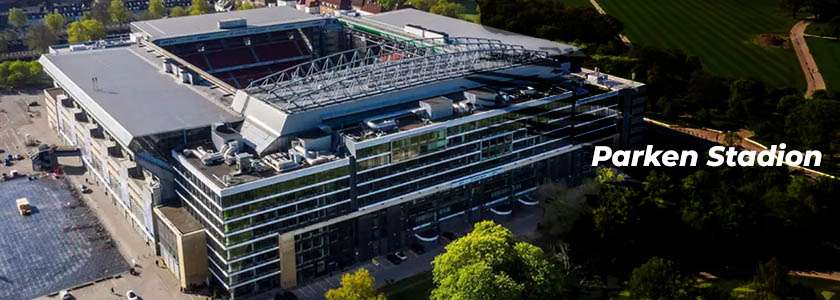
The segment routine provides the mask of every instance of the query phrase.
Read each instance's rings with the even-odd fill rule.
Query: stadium
[[[39,59],[56,87],[45,90],[50,124],[67,143],[78,148],[90,171],[101,181],[139,234],[147,239],[187,292],[209,287],[225,291],[232,299],[244,298],[279,288],[290,289],[369,259],[418,245],[435,245],[445,227],[490,218],[516,218],[519,210],[540,205],[534,196],[537,185],[550,180],[574,183],[591,175],[591,146],[606,145],[619,149],[631,148],[641,140],[644,85],[578,66],[577,48],[407,8],[364,17],[352,14],[312,15],[286,6],[135,22],[128,37],[76,45],[56,46]]]

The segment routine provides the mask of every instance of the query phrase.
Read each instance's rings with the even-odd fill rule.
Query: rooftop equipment
[[[237,18],[235,19],[231,19],[219,20],[218,23],[218,28],[221,29],[229,29],[242,28],[247,27],[247,20],[243,18]]]
[[[444,97],[438,97],[419,101],[419,105],[426,113],[428,117],[432,120],[437,120],[449,117],[453,114],[453,102],[451,99]]]

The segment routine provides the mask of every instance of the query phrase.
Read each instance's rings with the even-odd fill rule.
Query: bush
[[[46,75],[42,72],[41,65],[36,61],[21,61],[10,61],[0,62],[0,89],[7,90],[19,89],[23,87],[40,83],[46,81]]]

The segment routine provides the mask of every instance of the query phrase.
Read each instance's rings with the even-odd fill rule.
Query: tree
[[[161,18],[166,15],[166,8],[164,4],[163,0],[150,0],[147,12],[147,17],[151,19],[156,19]]]
[[[7,90],[18,89],[26,85],[34,84],[40,82],[44,77],[40,64],[36,61],[5,61],[0,64],[0,87]]]
[[[87,18],[96,20],[103,24],[109,24],[112,19],[110,12],[109,6],[110,2],[107,0],[92,0],[91,8],[87,15]]]
[[[436,0],[409,0],[409,4],[415,8],[419,10],[428,11],[436,4]]]
[[[169,14],[170,17],[178,17],[187,15],[187,11],[182,7],[178,6],[171,8]]]
[[[20,28],[26,25],[27,23],[27,18],[23,10],[19,8],[11,8],[8,12],[8,23],[15,27]]]
[[[118,24],[122,24],[128,22],[130,18],[130,12],[125,8],[123,0],[111,0],[110,6],[108,10],[112,22]]]
[[[46,52],[48,48],[56,42],[57,38],[56,34],[49,28],[45,25],[41,24],[29,27],[26,36],[26,45],[30,50],[34,50],[40,52]]]
[[[401,5],[402,1],[403,0],[378,0],[378,3],[386,10],[391,10],[395,9]]]
[[[367,269],[361,268],[355,272],[342,274],[340,287],[328,290],[325,294],[326,299],[331,300],[386,300],[384,294],[378,293],[374,287],[375,280],[369,273]]]
[[[464,12],[464,8],[461,4],[455,3],[450,2],[446,0],[439,0],[430,8],[430,12],[441,15],[455,18]]]
[[[256,8],[252,2],[248,1],[236,1],[234,4],[235,10],[247,10]]]
[[[780,6],[782,10],[790,13],[792,18],[796,18],[796,17],[800,10],[804,7],[805,3],[805,0],[780,0]]]
[[[191,15],[199,15],[208,13],[211,11],[211,7],[207,1],[208,0],[194,0],[188,10],[190,16]]]
[[[53,12],[45,15],[43,22],[54,34],[59,34],[64,28],[66,22],[66,18],[63,15],[56,12]]]
[[[661,299],[678,299],[685,298],[687,284],[683,277],[678,271],[671,261],[657,257],[653,257],[644,264],[638,267],[633,270],[628,284],[628,288],[634,298],[658,300]]]
[[[3,53],[7,51],[8,49],[8,44],[10,40],[11,40],[6,32],[0,32],[0,53]]]
[[[773,258],[766,263],[759,265],[756,275],[753,279],[753,283],[757,286],[758,290],[764,292],[772,294],[779,297],[785,297],[790,290],[791,286],[790,278],[788,276],[788,269],[778,262],[777,258]]]
[[[447,245],[445,252],[436,257],[433,262],[433,280],[435,287],[431,294],[431,299],[437,300],[452,299],[470,300],[475,299],[495,299],[499,300],[514,299],[557,299],[563,294],[561,282],[563,277],[561,267],[548,259],[540,248],[525,242],[516,242],[509,230],[491,221],[483,221],[475,224],[473,231]]]
[[[68,40],[71,43],[77,43],[101,39],[106,36],[106,31],[104,25],[99,21],[92,19],[87,19],[70,23],[67,28]]]
[[[787,117],[785,124],[787,136],[797,141],[797,146],[806,149],[816,149],[834,152],[840,150],[840,128],[840,120],[835,117],[837,113],[840,113],[840,102],[833,100],[827,100],[818,98],[801,102]]]

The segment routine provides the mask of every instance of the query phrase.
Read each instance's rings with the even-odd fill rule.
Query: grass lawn
[[[380,290],[386,295],[388,299],[413,300],[428,300],[430,297],[430,293],[433,287],[432,276],[431,272],[425,272],[399,281],[384,287]]]
[[[809,49],[814,57],[818,67],[826,83],[826,88],[836,93],[840,93],[840,41],[818,38],[813,38],[810,37],[806,38]]]
[[[786,36],[795,21],[779,12],[777,0],[679,0],[599,0],[600,5],[610,14],[621,20],[625,26],[625,32],[634,43],[664,48],[681,48],[689,54],[699,56],[707,70],[722,76],[754,78],[762,80],[772,86],[788,86],[805,90],[805,81],[793,50],[779,47],[763,46],[753,43],[754,38],[760,34],[776,33]]]

